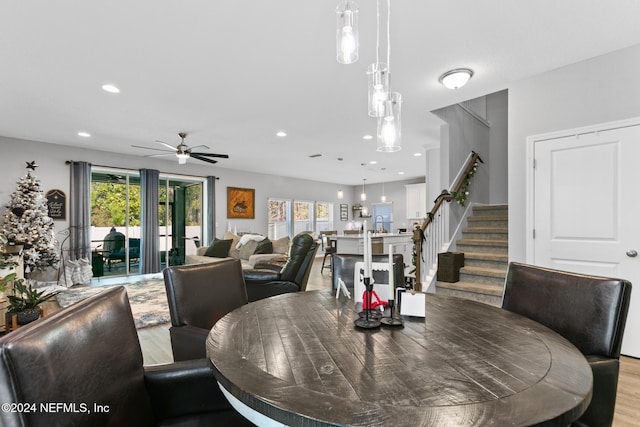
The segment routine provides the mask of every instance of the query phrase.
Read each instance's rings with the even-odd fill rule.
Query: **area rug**
[[[57,300],[61,307],[66,307],[76,302],[97,294],[105,290],[114,286],[125,286],[128,295],[135,324],[138,329],[149,327],[170,322],[170,317],[163,278],[151,278],[129,283],[118,283],[106,285],[76,286],[63,291],[57,295]]]

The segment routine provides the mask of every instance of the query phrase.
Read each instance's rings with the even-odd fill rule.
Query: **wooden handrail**
[[[461,189],[466,179],[476,166],[476,162],[484,163],[477,152],[472,151],[470,156],[464,166],[458,179],[449,190],[443,190],[434,202],[434,205],[421,225],[415,228],[413,236],[413,240],[416,247],[416,269],[415,273],[416,279],[414,289],[419,292],[422,291],[420,264],[421,258],[423,236],[426,229],[433,221],[436,215],[445,201],[450,201],[454,198],[453,195]]]

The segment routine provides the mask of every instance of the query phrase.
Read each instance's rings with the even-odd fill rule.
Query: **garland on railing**
[[[458,202],[462,206],[464,206],[468,195],[469,195],[469,189],[471,182],[471,180],[475,174],[477,170],[478,166],[478,162],[476,161],[473,166],[472,170],[468,172],[459,190],[460,191],[452,191],[451,194],[452,198]]]

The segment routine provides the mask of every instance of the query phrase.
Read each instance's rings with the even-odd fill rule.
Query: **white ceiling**
[[[364,134],[375,134],[376,121],[366,114],[366,66],[375,60],[375,1],[357,0],[360,7],[360,59],[355,65],[341,65],[335,61],[335,0],[216,1],[212,0],[113,0],[106,2],[79,0],[1,0],[0,5],[0,135],[142,156],[151,152],[132,148],[131,144],[160,148],[156,139],[177,145],[179,131],[188,132],[187,145],[208,144],[210,151],[231,155],[210,168],[228,168],[347,184],[398,180],[424,175],[424,158],[412,155],[438,145],[439,121],[429,111],[507,88],[510,83],[555,68],[640,43],[640,2],[636,0],[484,0],[448,1],[392,0],[391,25],[391,59],[392,87],[404,96],[402,119],[403,150],[396,153],[377,153],[374,142],[361,139]],[[468,85],[457,91],[446,90],[438,82],[438,77],[448,69],[469,66],[476,73]],[[113,83],[122,90],[117,96],[100,90],[103,83]],[[91,132],[92,138],[77,137],[77,131]],[[274,135],[279,129],[289,133],[285,139]]]

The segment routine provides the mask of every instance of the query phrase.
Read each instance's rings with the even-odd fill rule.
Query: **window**
[[[268,235],[269,239],[274,240],[282,237],[291,235],[291,227],[289,222],[291,206],[291,201],[284,199],[270,199],[268,201]]]
[[[316,202],[315,207],[315,231],[318,235],[323,231],[333,230],[333,204],[326,202]]]
[[[313,223],[314,219],[313,216],[314,212],[313,208],[314,206],[313,202],[305,201],[294,201],[294,236],[304,231],[313,231]]]

